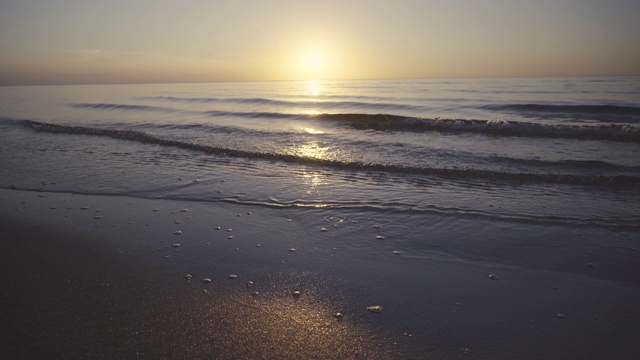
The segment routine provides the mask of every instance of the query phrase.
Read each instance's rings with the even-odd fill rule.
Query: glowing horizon
[[[5,0],[0,6],[0,85],[249,81],[476,77],[640,75],[640,24],[635,18],[640,11],[640,2],[621,0],[593,3],[564,0],[543,0],[536,2],[521,0],[470,1],[458,0],[443,2],[432,0],[367,1],[331,0],[320,2],[281,1],[189,1],[116,0],[108,2],[80,2],[68,0],[37,1]]]

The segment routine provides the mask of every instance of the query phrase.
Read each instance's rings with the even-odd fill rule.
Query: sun
[[[339,63],[335,53],[332,48],[323,43],[308,41],[301,45],[291,48],[291,55],[286,65],[286,70],[289,78],[297,80],[326,80],[330,78],[334,78],[338,72],[338,67]]]
[[[306,54],[303,59],[303,63],[305,68],[308,70],[314,71],[319,69],[323,67],[324,62],[322,57],[320,54],[316,52],[311,52],[313,53]]]

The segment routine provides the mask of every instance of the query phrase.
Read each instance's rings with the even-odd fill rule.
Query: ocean
[[[527,351],[541,348],[571,352],[580,346],[604,353],[613,347],[593,345],[592,338],[613,332],[611,344],[640,329],[640,120],[640,77],[575,77],[567,78],[515,78],[257,82],[232,83],[0,87],[0,189],[193,203],[193,208],[226,203],[241,214],[265,211],[301,224],[297,235],[310,251],[295,270],[335,278],[348,293],[377,298],[392,315],[379,326],[405,328],[407,332],[477,348],[487,339],[475,333],[460,335],[459,326],[495,331],[497,327],[510,344],[528,344]],[[484,286],[513,281],[497,300],[474,284],[476,275]],[[573,331],[554,328],[561,311],[573,312]],[[178,268],[191,262],[205,267],[207,253],[193,251]],[[539,324],[546,315],[551,325],[519,332],[512,329],[530,326],[534,316]],[[280,271],[259,262],[246,268],[265,273]],[[596,323],[594,317],[616,318],[617,325]],[[348,256],[334,263],[336,249],[343,249]],[[487,280],[487,275],[496,273],[501,280]]]

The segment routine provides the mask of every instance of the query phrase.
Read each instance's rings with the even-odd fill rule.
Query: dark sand
[[[338,359],[344,358],[381,359],[400,358],[393,342],[354,322],[335,318],[329,304],[309,291],[297,298],[290,295],[288,288],[275,280],[257,296],[239,280],[231,292],[211,287],[208,294],[203,293],[201,279],[186,280],[132,255],[118,251],[110,241],[77,229],[52,225],[43,219],[30,218],[17,210],[15,216],[3,212],[0,218],[1,247],[0,256],[0,359],[126,359],[130,358],[161,359]]]
[[[637,231],[613,233],[606,229],[514,226],[495,229],[496,224],[477,221],[456,223],[456,217],[431,217],[409,229],[405,218],[385,219],[386,214],[335,214],[329,209],[298,211],[207,203],[0,189],[0,359],[493,359],[637,359],[636,341],[640,338],[640,290],[638,283]],[[370,305],[383,305],[384,311],[378,315],[365,310]],[[345,215],[360,222],[335,222],[337,215]],[[382,231],[372,225],[387,220]],[[345,315],[338,320],[333,316],[337,311]],[[388,236],[383,241],[375,238],[381,233]],[[498,280],[489,279],[488,274],[497,274]],[[211,284],[201,281],[211,276]],[[552,242],[535,241],[550,238]]]

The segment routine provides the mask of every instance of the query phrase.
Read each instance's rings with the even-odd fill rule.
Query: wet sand
[[[640,332],[640,292],[636,270],[639,260],[636,232],[611,234],[605,229],[501,227],[499,232],[484,222],[452,223],[450,217],[385,219],[383,214],[335,214],[326,209],[299,211],[205,203],[0,189],[0,265],[0,358],[50,359],[177,358],[262,359],[563,359],[636,358],[635,340]],[[599,247],[605,237],[619,246]],[[534,241],[540,238],[553,238],[552,245]]]
[[[189,281],[169,265],[154,262],[132,249],[119,250],[123,242],[113,239],[119,235],[117,231],[110,232],[115,236],[96,235],[81,218],[94,218],[101,215],[86,216],[91,209],[82,210],[76,205],[56,208],[36,207],[24,203],[9,211],[6,196],[0,219],[1,246],[0,299],[0,358],[31,359],[119,359],[130,358],[159,359],[306,359],[353,358],[376,359],[400,358],[397,344],[360,322],[335,317],[335,308],[320,286],[307,286],[300,295],[294,296],[290,290],[296,286],[296,277],[275,277],[249,285],[245,275],[232,280],[225,274],[214,274],[212,284],[202,282],[202,276],[196,275]],[[18,196],[28,202],[45,202],[35,193],[27,192]],[[58,211],[69,211],[65,218],[46,214]],[[57,201],[66,195],[54,194],[46,198]],[[77,222],[78,226],[70,226],[68,222]],[[157,255],[168,262],[170,258]],[[70,218],[73,209],[76,219]]]

